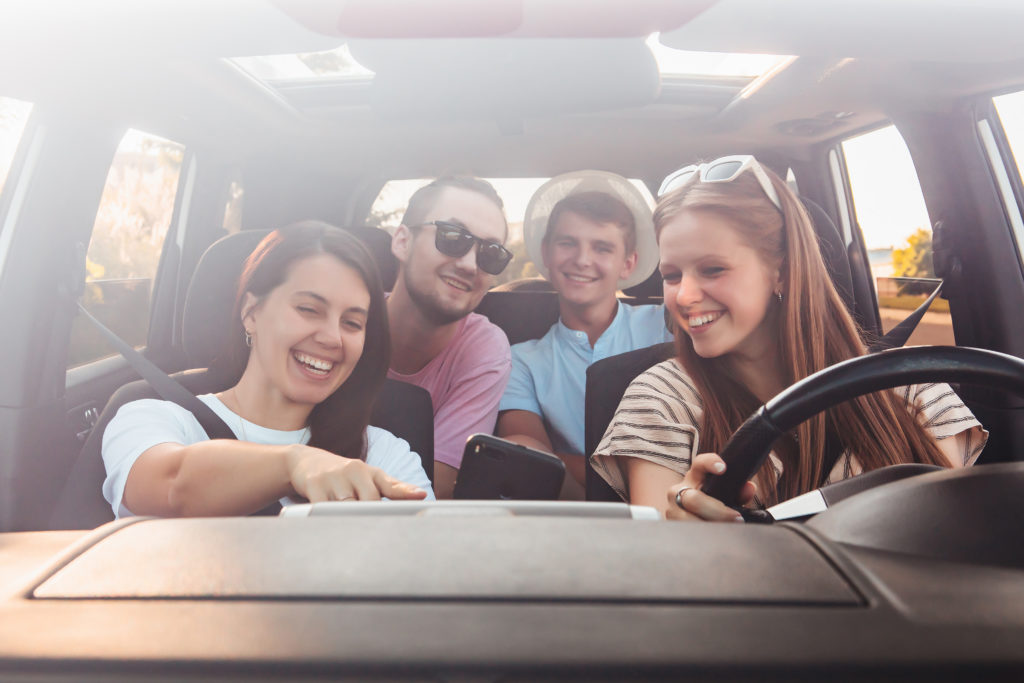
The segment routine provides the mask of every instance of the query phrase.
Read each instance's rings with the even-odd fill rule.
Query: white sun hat
[[[566,197],[585,192],[602,192],[621,200],[633,214],[636,228],[637,264],[630,277],[619,281],[619,289],[625,289],[644,282],[655,270],[660,259],[654,232],[650,199],[627,179],[614,173],[594,170],[583,170],[563,174],[550,179],[533,194],[526,208],[523,227],[524,239],[529,257],[544,278],[549,278],[549,274],[543,262],[542,251],[542,242],[548,226],[549,217],[556,204]]]

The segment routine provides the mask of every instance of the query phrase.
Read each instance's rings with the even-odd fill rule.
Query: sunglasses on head
[[[705,183],[734,181],[742,172],[749,170],[753,172],[761,187],[767,196],[778,209],[782,211],[781,201],[767,174],[757,160],[752,155],[735,155],[722,157],[707,163],[686,166],[675,171],[667,176],[662,183],[658,193],[660,197],[682,186],[698,173],[700,181]]]
[[[474,245],[478,245],[476,259],[478,267],[485,272],[492,275],[498,275],[505,269],[513,257],[512,253],[499,243],[476,237],[463,227],[457,224],[441,220],[426,222],[422,225],[434,225],[436,229],[434,242],[437,250],[444,255],[455,258],[462,257],[470,251]]]

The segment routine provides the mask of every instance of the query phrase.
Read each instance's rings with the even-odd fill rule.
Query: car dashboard
[[[386,503],[307,505],[277,518],[163,519],[137,517],[116,521],[89,532],[35,532],[6,534],[0,549],[0,674],[80,680],[80,676],[217,679],[372,678],[442,680],[507,680],[682,677],[697,680],[789,680],[806,677],[857,680],[926,675],[937,680],[1018,678],[1024,667],[1024,569],[1004,563],[940,559],[836,541],[828,517],[851,500],[809,522],[770,525],[678,524],[644,519],[624,505],[579,504],[554,515],[516,509],[516,503],[413,504],[405,512]]]

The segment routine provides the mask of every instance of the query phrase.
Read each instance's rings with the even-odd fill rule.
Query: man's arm
[[[437,499],[451,499],[453,496],[454,487],[458,472],[458,469],[444,463],[435,461],[434,466],[434,473],[433,488]]]
[[[549,436],[539,415],[526,410],[506,410],[499,414],[496,433],[500,437],[531,448],[554,454],[564,462],[569,476],[565,477],[560,497],[564,500],[585,500],[585,456],[555,452]]]
[[[436,409],[434,419],[435,444],[434,489],[437,499],[448,499],[452,497],[455,481],[467,439],[474,433],[493,433],[497,416],[499,402],[507,382],[510,369],[510,362],[507,355],[498,355],[492,360],[473,369],[465,375],[449,393],[449,398]]]
[[[148,449],[139,456],[130,470],[124,493],[124,505],[137,514],[167,516],[211,516],[248,514],[283,496],[298,494],[313,502],[351,498],[359,500],[378,500],[382,497],[421,499],[427,494],[417,487],[399,482],[378,468],[316,448],[304,445],[267,445],[231,440],[213,440],[185,446],[173,443],[159,444]]]

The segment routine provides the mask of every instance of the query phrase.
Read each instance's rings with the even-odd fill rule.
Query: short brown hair
[[[636,251],[636,224],[634,214],[619,198],[604,192],[590,191],[569,195],[556,203],[549,216],[544,238],[544,242],[548,241],[552,230],[563,213],[571,212],[596,223],[611,223],[619,227],[623,235],[626,254],[631,254]]]
[[[504,207],[503,202],[493,186],[485,180],[470,176],[462,176],[451,175],[440,177],[420,188],[411,196],[402,219],[402,226],[411,227],[421,224],[443,190],[447,188],[453,188],[467,190],[481,195],[490,200],[502,213],[507,236],[508,227],[507,220],[504,216]]]

